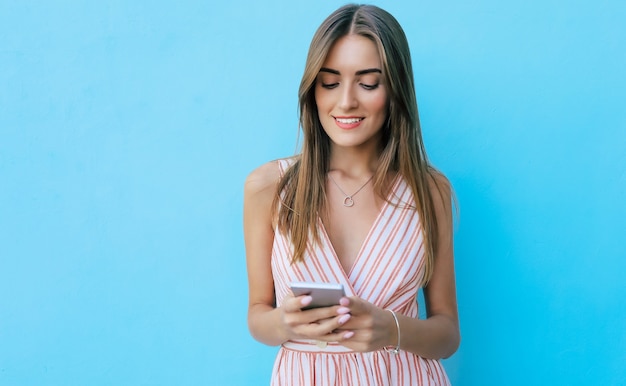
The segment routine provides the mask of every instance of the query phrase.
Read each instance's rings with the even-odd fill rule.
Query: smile
[[[352,124],[357,123],[363,120],[365,118],[340,118],[334,117],[337,122],[344,124]]]

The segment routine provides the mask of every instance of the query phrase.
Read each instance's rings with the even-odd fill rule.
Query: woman
[[[439,360],[456,352],[460,339],[456,302],[452,238],[451,191],[448,181],[428,163],[421,136],[408,43],[399,23],[384,10],[373,6],[347,5],[337,10],[324,21],[313,37],[299,91],[300,121],[303,132],[303,151],[293,158],[271,162],[252,172],[245,183],[244,225],[249,283],[249,327],[254,338],[268,345],[281,345],[273,370],[272,385],[437,385],[450,383]],[[288,286],[293,281],[341,283],[347,292],[337,305],[304,310],[313,300],[310,295],[294,296]],[[428,318],[421,320],[418,315],[417,290],[423,286]]]

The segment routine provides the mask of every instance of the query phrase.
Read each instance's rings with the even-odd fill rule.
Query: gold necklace
[[[335,185],[345,197],[343,201],[343,205],[347,207],[351,207],[355,204],[354,203],[353,197],[358,193],[371,181],[374,176],[373,174],[357,191],[350,195],[346,194],[330,174],[328,174],[328,176]]]

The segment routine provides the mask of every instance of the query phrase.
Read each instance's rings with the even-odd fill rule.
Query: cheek
[[[379,113],[380,114],[387,115],[388,100],[387,99],[386,93],[384,94],[378,95],[369,100],[369,103],[368,103],[370,111]]]
[[[315,97],[315,101],[318,112],[320,115],[321,116],[319,117],[328,115],[329,111],[331,110],[333,105],[332,100],[322,92],[323,93],[316,93]]]
[[[315,103],[318,110],[318,111],[322,109],[323,103],[324,98],[323,97],[319,87],[316,87],[314,97]]]

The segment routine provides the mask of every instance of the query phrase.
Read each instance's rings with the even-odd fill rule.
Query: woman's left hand
[[[388,311],[378,307],[358,297],[345,297],[340,300],[340,305],[349,309],[351,319],[340,329],[351,331],[354,333],[351,337],[342,339],[340,343],[344,346],[358,352],[368,352],[382,349],[387,346],[396,346],[397,342],[397,328],[392,314]]]

